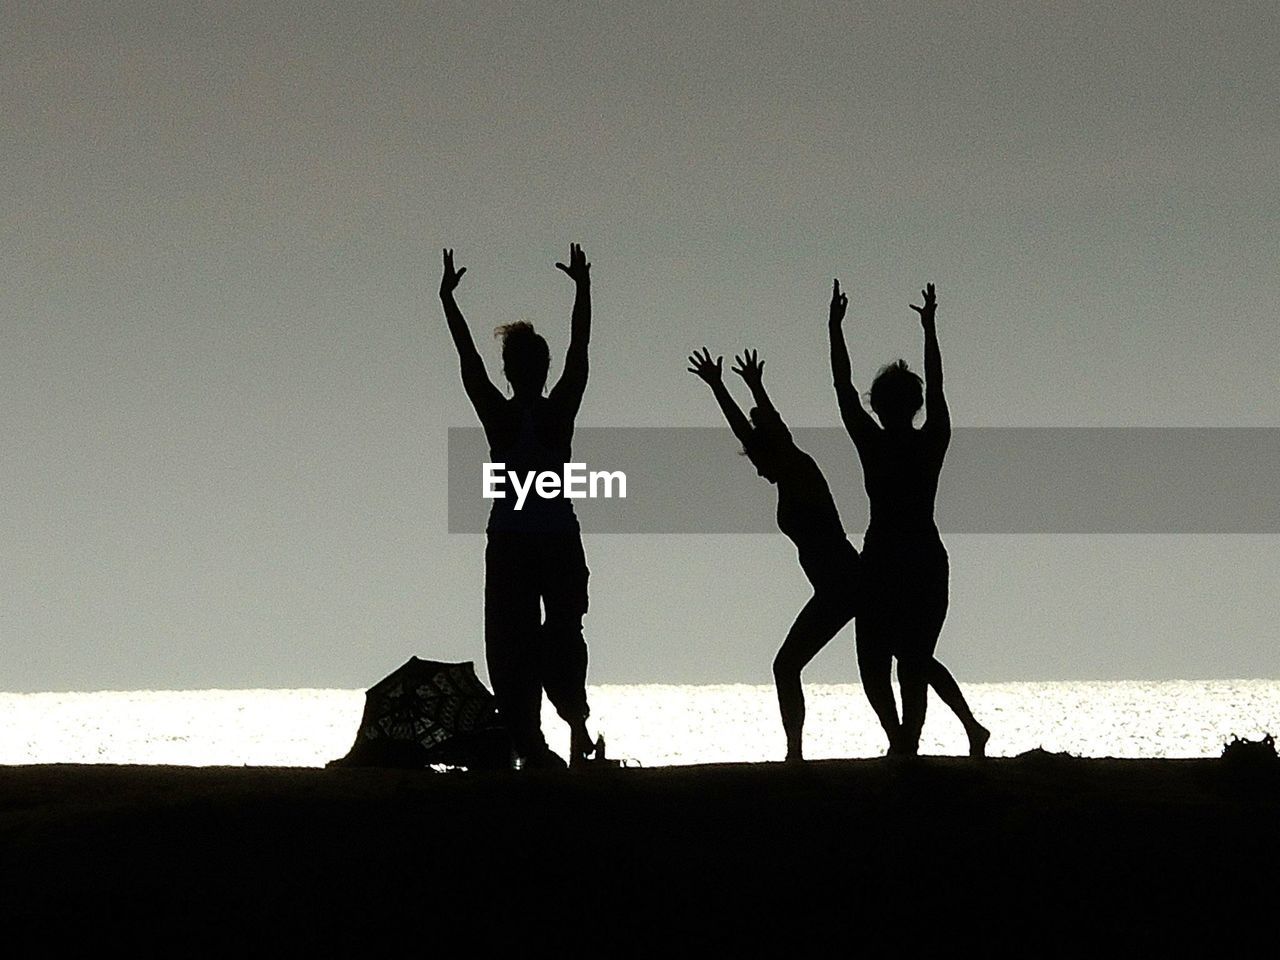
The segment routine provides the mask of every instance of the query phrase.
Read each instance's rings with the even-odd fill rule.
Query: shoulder
[[[536,415],[540,422],[548,427],[563,428],[572,428],[577,413],[578,405],[572,395],[564,391],[553,389],[550,393],[539,399],[535,409]]]
[[[942,430],[936,426],[930,430],[927,423],[915,432],[912,444],[913,452],[911,458],[929,470],[940,470],[949,442],[950,432]]]
[[[916,433],[920,443],[932,449],[945,449],[949,442],[952,430],[950,420],[937,417],[930,417]]]
[[[869,417],[865,427],[852,435],[855,448],[863,460],[876,456],[883,446],[884,430],[874,421]]]
[[[805,451],[792,445],[792,455],[793,461],[797,470],[812,474],[821,474],[821,470],[815,459]]]
[[[490,391],[485,392],[483,404],[477,404],[477,411],[487,427],[491,423],[500,423],[506,419],[512,406],[513,400],[505,396],[494,386]]]
[[[490,433],[507,433],[516,421],[515,408],[512,400],[497,393],[487,405],[479,412],[483,427]]]

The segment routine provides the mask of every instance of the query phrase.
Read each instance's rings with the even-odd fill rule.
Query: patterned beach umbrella
[[[461,766],[473,769],[506,768],[510,763],[510,741],[499,719],[494,697],[475,674],[473,662],[447,663],[413,658],[367,691],[365,708],[355,742],[348,754],[330,765],[401,767],[421,767],[431,765]]]

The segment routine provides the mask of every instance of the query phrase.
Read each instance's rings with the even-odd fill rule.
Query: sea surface
[[[0,694],[0,764],[68,763],[317,766],[344,755],[352,745],[362,713],[365,692],[340,688]],[[1008,757],[1036,747],[1078,755],[1152,758],[1217,756],[1231,736],[1255,738],[1267,732],[1280,735],[1280,680],[1230,681],[974,683],[963,685],[975,713],[992,731],[989,754]],[[608,754],[647,766],[783,759],[784,745],[773,687],[745,685],[603,685],[590,688],[591,728],[606,735]],[[806,757],[872,757],[884,753],[883,738],[858,684],[807,684]],[[921,751],[928,754],[964,754],[967,746],[960,723],[932,696]],[[563,754],[567,746],[566,727],[547,707],[543,723],[552,747]]]

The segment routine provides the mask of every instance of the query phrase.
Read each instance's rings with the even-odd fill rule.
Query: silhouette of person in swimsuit
[[[801,670],[856,614],[858,595],[858,554],[848,540],[823,473],[811,456],[799,449],[764,388],[762,377],[764,363],[750,349],[735,359],[734,371],[746,382],[755,402],[748,420],[722,382],[722,356],[712,360],[706,347],[700,355],[696,352],[689,357],[689,370],[709,385],[730,426],[758,473],[778,488],[777,524],[796,546],[800,564],[815,591],[796,618],[772,665],[786,741],[786,760],[802,761],[802,736],[806,706],[801,685]]]
[[[865,691],[890,739],[890,754],[916,754],[926,710],[927,688],[930,684],[965,726],[971,756],[983,756],[990,732],[975,719],[954,677],[933,655],[948,607],[949,560],[933,518],[939,476],[951,433],[950,415],[943,391],[941,355],[935,325],[936,299],[933,284],[927,285],[922,306],[911,306],[921,318],[925,340],[925,382],[900,359],[879,371],[870,392],[870,405],[879,423],[867,413],[852,382],[850,360],[842,328],[848,299],[834,282],[829,321],[832,372],[842,419],[859,455],[871,512],[862,552],[865,597],[858,623],[859,667]],[[898,725],[890,678],[891,660],[897,656],[903,720]],[[923,402],[927,420],[920,429],[912,427]]]
[[[578,765],[595,751],[585,723],[589,710],[586,694],[587,651],[581,624],[588,607],[588,572],[578,522],[570,499],[530,496],[518,512],[510,495],[493,500],[487,531],[485,559],[485,650],[490,679],[514,748],[526,767],[564,767],[564,761],[547,746],[540,724],[542,690],[571,730],[570,764]],[[455,269],[452,250],[444,250],[440,295],[448,327],[460,358],[463,386],[483,426],[490,449],[490,460],[524,476],[530,471],[559,471],[570,461],[574,424],[587,382],[591,309],[589,265],[580,246],[572,243],[569,262],[555,265],[576,283],[570,341],[562,375],[549,394],[543,396],[551,360],[548,345],[527,321],[499,327],[504,373],[513,393],[506,399],[489,378],[453,293],[467,268]]]

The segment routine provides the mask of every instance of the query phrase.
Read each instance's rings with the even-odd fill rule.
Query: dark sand
[[[346,952],[376,942],[410,943],[413,955],[434,956],[471,943],[483,954],[504,943],[520,954],[663,955],[673,953],[767,952],[905,954],[954,944],[1027,954],[1183,951],[1210,937],[1241,947],[1257,932],[1273,945],[1280,892],[1280,784],[1270,769],[1237,776],[1220,761],[1083,760],[1035,754],[983,762],[938,758],[592,771],[588,773],[480,774],[309,769],[58,766],[0,768],[0,889],[5,937],[45,941],[120,941],[146,953],[214,946],[260,954],[284,943]]]

